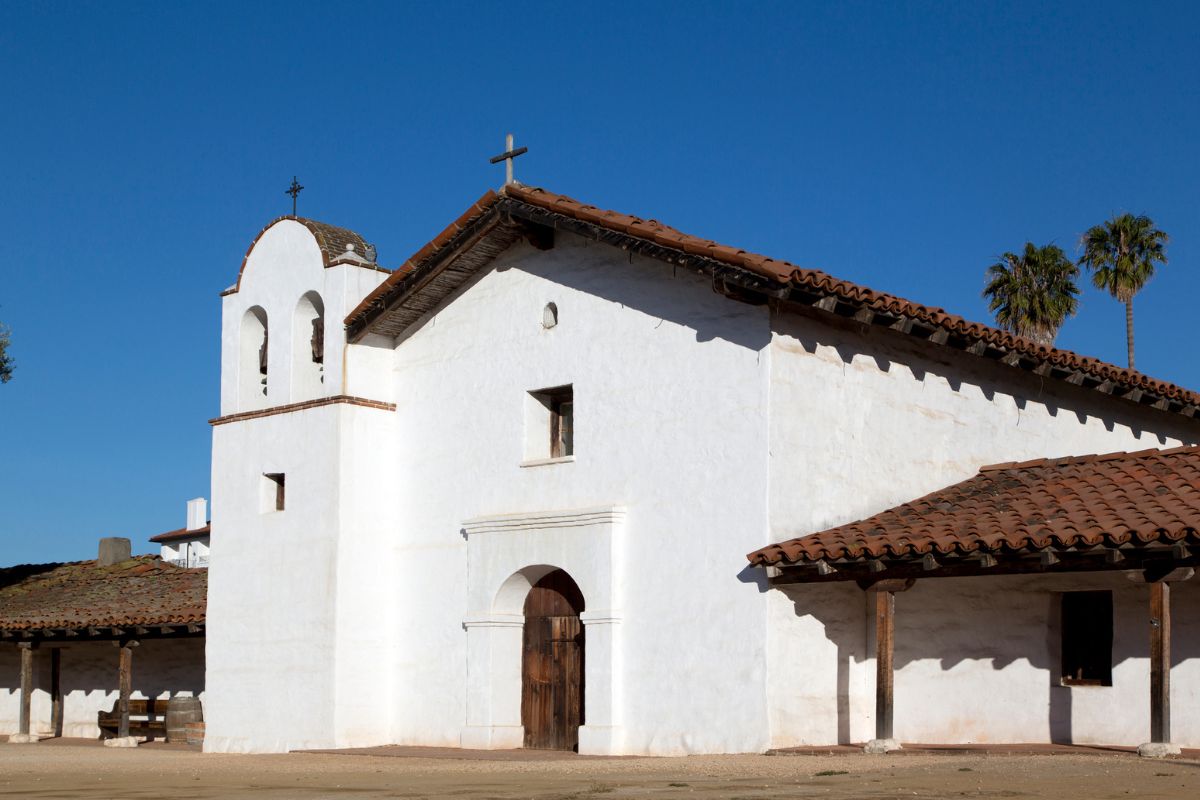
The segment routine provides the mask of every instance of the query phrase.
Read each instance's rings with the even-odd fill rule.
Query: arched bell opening
[[[268,403],[268,323],[266,311],[259,306],[253,306],[247,310],[243,316],[239,338],[239,410],[244,411],[266,407]]]
[[[584,610],[584,598],[575,581],[563,570],[557,568],[539,578],[529,589],[524,601],[523,610],[521,719],[524,730],[524,747],[534,749],[578,750],[580,726],[584,724],[584,688],[585,634],[580,615]]]
[[[298,302],[293,316],[292,335],[292,401],[298,401],[320,397],[323,393],[324,375],[325,327],[323,302],[318,292],[310,291],[302,296]]]

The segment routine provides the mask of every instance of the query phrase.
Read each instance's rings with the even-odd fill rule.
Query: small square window
[[[264,473],[262,482],[261,507],[263,512],[276,511],[283,511],[285,507],[285,473]]]
[[[574,455],[574,414],[572,385],[529,392],[526,415],[525,457],[530,460],[563,458]]]
[[[1062,684],[1069,686],[1112,686],[1113,603],[1111,591],[1082,591],[1063,593],[1061,605],[1062,656]]]

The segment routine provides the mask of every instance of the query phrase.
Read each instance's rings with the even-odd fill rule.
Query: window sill
[[[518,465],[522,468],[535,467],[567,463],[573,463],[575,460],[574,454],[569,456],[535,459],[523,461]]]
[[[1064,679],[1060,679],[1060,686],[1066,688],[1111,688],[1112,683],[1104,683],[1100,680],[1080,679]]]

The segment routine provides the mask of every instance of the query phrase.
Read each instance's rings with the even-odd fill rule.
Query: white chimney
[[[204,527],[208,524],[207,515],[207,506],[205,498],[195,498],[187,502],[187,530],[196,530]]]

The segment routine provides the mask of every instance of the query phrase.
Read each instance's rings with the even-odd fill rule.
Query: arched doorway
[[[539,749],[578,750],[578,728],[584,721],[584,629],[579,615],[585,609],[582,593],[569,575],[561,570],[553,570],[531,587],[524,603],[521,712],[525,748]]]

